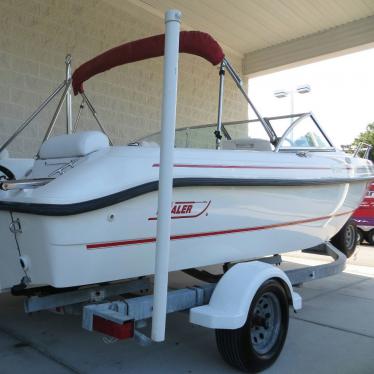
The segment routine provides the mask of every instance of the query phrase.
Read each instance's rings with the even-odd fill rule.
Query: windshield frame
[[[325,133],[312,113],[308,112],[303,114],[294,121],[287,129],[284,133],[281,138],[278,139],[277,144],[273,152],[289,152],[293,153],[298,151],[325,152],[336,151],[335,147],[329,138]],[[281,144],[286,138],[301,121],[308,117],[312,119],[313,122],[325,139],[330,146],[331,147],[295,147],[281,148]]]
[[[311,112],[307,112],[305,113],[300,113],[268,117],[263,118],[267,125],[273,128],[271,121],[285,119],[291,119],[296,118],[284,132],[280,138],[277,134],[277,139],[274,150],[271,152],[289,152],[294,153],[300,151],[322,152],[331,151],[337,151],[333,144]],[[280,146],[283,140],[301,121],[309,116],[328,143],[331,146],[327,148],[305,147],[280,148]],[[260,119],[250,119],[246,120],[232,121],[226,122],[222,122],[222,126],[221,129],[224,136],[227,140],[232,140],[230,133],[230,126],[234,125],[247,124],[258,122],[261,123]],[[194,126],[187,126],[179,128],[176,128],[176,132],[187,131],[195,129],[208,128],[212,128],[212,137],[214,137],[214,130],[217,124],[215,123],[211,123],[207,124],[203,124]],[[128,145],[135,145],[139,144],[143,141],[146,141],[150,138],[160,134],[160,132],[155,132],[132,142]]]

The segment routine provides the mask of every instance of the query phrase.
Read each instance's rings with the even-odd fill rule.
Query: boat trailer
[[[25,312],[30,313],[46,310],[56,311],[68,314],[82,313],[82,327],[89,331],[97,331],[117,339],[135,338],[142,345],[151,344],[151,339],[138,330],[147,325],[147,320],[152,317],[154,301],[154,297],[152,292],[153,286],[150,278],[143,278],[106,285],[100,285],[41,296],[36,295],[27,297],[25,301]],[[274,270],[288,279],[293,295],[293,307],[295,311],[301,308],[301,297],[296,293],[292,291],[292,286],[299,286],[306,282],[319,279],[338,274],[343,271],[345,267],[346,257],[330,243],[305,251],[311,253],[330,256],[335,261],[325,264],[282,271],[278,266],[283,262],[281,256],[277,255],[229,265],[229,272],[236,273],[239,265],[244,265],[247,273],[247,280],[240,275],[242,281],[234,285],[239,294],[245,295],[248,288],[262,280],[261,273],[272,271],[270,276],[275,275]],[[224,285],[225,273],[217,283],[199,282],[197,286],[177,289],[169,289],[167,295],[167,314],[190,310],[190,322],[202,325],[199,315],[199,307],[210,306],[214,292],[220,288],[220,298],[224,295],[222,303],[233,293],[233,284]],[[259,271],[250,273],[251,268]],[[113,300],[116,296],[121,298]]]

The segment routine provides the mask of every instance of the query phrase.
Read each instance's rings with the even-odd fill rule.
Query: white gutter
[[[172,192],[173,176],[173,157],[174,151],[177,93],[180,20],[181,12],[177,10],[168,10],[165,14],[165,44],[163,78],[163,94],[161,128],[160,163],[159,178],[158,205],[157,233],[155,263],[154,296],[152,323],[152,340],[160,342],[165,340],[165,332],[167,305],[168,280],[170,249],[171,219]]]

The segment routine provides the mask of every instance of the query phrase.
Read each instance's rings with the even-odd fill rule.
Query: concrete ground
[[[23,313],[22,299],[3,294],[0,298],[0,373],[52,373],[56,374],[75,373],[231,373],[237,372],[226,365],[221,359],[215,347],[214,332],[188,323],[188,315],[184,313],[174,314],[168,318],[167,342],[140,348],[133,340],[113,343],[102,335],[82,330],[80,316],[62,316],[44,312],[38,313],[28,316]],[[349,260],[349,265],[344,273],[333,277],[308,283],[298,290],[303,297],[304,305],[302,312],[291,315],[289,334],[283,351],[278,360],[266,373],[304,373],[339,373],[374,374],[374,247],[361,246],[356,256]],[[293,253],[284,258],[293,263],[311,264],[320,262],[322,258],[313,255]]]

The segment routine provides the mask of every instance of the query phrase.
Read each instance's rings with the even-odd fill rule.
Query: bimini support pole
[[[243,88],[242,83],[242,81],[240,77],[234,69],[226,58],[225,57],[223,62],[224,62],[227,69],[227,70],[247,102],[263,126],[269,137],[272,144],[275,145],[277,141],[277,137],[276,134],[270,125],[266,123],[266,122],[262,116],[261,116],[252,102]]]
[[[177,93],[180,21],[181,12],[177,10],[168,10],[165,14],[165,45],[163,77],[163,93],[161,127],[160,166],[159,175],[158,208],[157,231],[155,262],[154,297],[152,321],[152,339],[157,342],[165,341],[165,333],[167,306],[168,280],[170,249],[171,219],[172,190],[173,186],[173,155],[174,151]]]
[[[73,128],[73,133],[75,133],[77,129],[82,112],[85,106],[85,102],[84,98],[83,98],[80,105],[75,121]]]
[[[17,129],[8,140],[4,141],[6,142],[0,146],[0,153],[27,127],[32,121],[52,100],[55,96],[59,94],[62,89],[66,86],[66,82],[64,81],[49,95],[47,99],[45,99],[42,103]]]
[[[69,86],[66,97],[66,127],[67,125],[66,132],[67,134],[71,134],[73,132],[72,115],[72,98],[71,87],[69,84]],[[66,82],[70,81],[72,77],[71,65],[72,59],[71,55],[69,54],[68,54],[65,59],[66,71]]]
[[[214,133],[216,138],[216,149],[220,149],[220,145],[222,137],[221,133],[222,123],[223,98],[224,90],[224,85],[225,67],[225,63],[226,62],[222,61],[219,72],[220,77],[219,86],[219,95],[218,110],[217,127]]]
[[[65,81],[65,88],[63,93],[60,99],[51,121],[46,131],[42,144],[49,139],[50,136],[56,123],[58,117],[64,102],[66,98],[67,93],[71,85],[71,80],[67,80],[69,81]]]
[[[112,147],[113,143],[111,139],[106,131],[103,126],[101,122],[98,117],[97,113],[94,107],[84,92],[82,92],[81,95],[83,99],[84,103],[86,103],[88,108],[98,125],[101,131],[108,137],[109,143]],[[83,108],[81,104],[81,109],[85,108],[83,104]],[[76,119],[79,121],[79,118]]]

